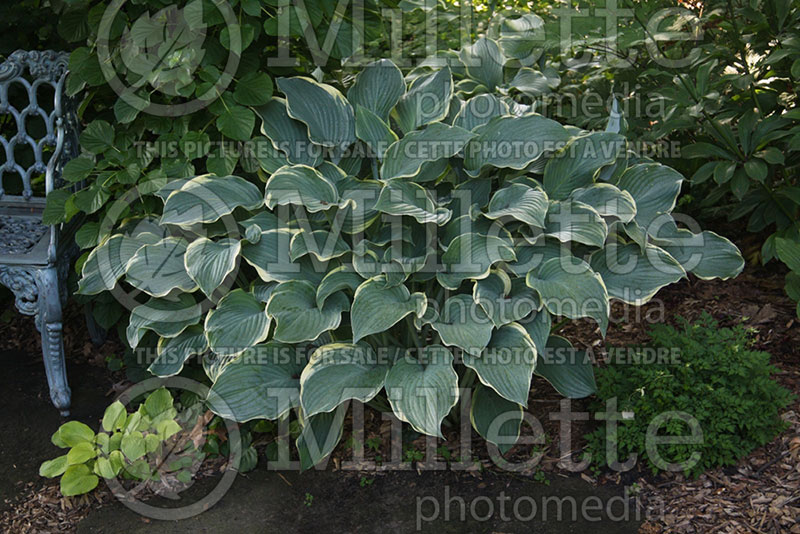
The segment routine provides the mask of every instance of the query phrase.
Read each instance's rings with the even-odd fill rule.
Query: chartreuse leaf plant
[[[54,433],[51,440],[54,445],[68,450],[66,454],[45,462],[40,466],[40,475],[50,478],[60,477],[60,490],[63,495],[72,496],[87,493],[98,485],[100,478],[109,479],[118,478],[146,481],[169,477],[185,482],[191,479],[190,467],[198,465],[204,454],[195,448],[184,432],[180,422],[184,418],[194,424],[195,414],[190,417],[180,417],[168,389],[161,388],[149,394],[135,411],[129,413],[121,402],[116,401],[107,408],[102,419],[102,430],[96,433],[86,424],[76,421],[67,422]],[[201,407],[196,403],[194,410]]]
[[[459,53],[444,54],[447,66],[418,68],[405,76],[389,59],[368,64],[346,87],[300,77],[277,79],[280,95],[255,108],[265,142],[257,147],[260,173],[208,174],[167,182],[156,192],[162,212],[159,230],[137,231],[129,220],[94,248],[82,268],[81,293],[98,294],[118,286],[137,289],[143,297],[131,313],[126,332],[131,347],[155,345],[157,354],[149,370],[159,376],[177,375],[192,356],[200,355],[211,386],[207,402],[216,414],[239,421],[283,418],[295,409],[303,427],[296,443],[303,468],[311,466],[331,452],[342,432],[342,404],[351,399],[386,406],[420,433],[442,437],[442,421],[461,399],[471,403],[472,424],[481,435],[507,450],[519,434],[522,410],[527,404],[533,374],[545,377],[564,395],[580,398],[595,391],[590,362],[548,359],[550,348],[570,348],[568,340],[549,335],[555,320],[589,318],[606,334],[610,299],[639,304],[691,272],[702,278],[737,276],[744,264],[737,248],[726,239],[711,232],[694,233],[677,225],[671,214],[683,179],[674,169],[629,155],[615,109],[605,131],[586,131],[549,120],[516,101],[515,79],[545,75],[513,66],[496,42],[483,39]],[[497,431],[490,423],[507,412],[516,414]]]

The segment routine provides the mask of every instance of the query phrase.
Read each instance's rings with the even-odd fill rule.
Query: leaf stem
[[[411,315],[406,316],[406,321],[408,325],[408,332],[410,337],[413,344],[417,349],[421,350],[423,346],[419,337],[417,334],[417,330],[412,319]]]

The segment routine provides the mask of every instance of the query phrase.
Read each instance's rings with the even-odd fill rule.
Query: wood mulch
[[[774,441],[744,459],[734,469],[717,469],[704,473],[695,480],[688,481],[679,476],[659,484],[640,478],[643,500],[650,518],[639,531],[646,534],[665,532],[706,534],[716,532],[726,534],[749,532],[768,534],[776,533],[800,533],[800,415],[794,409],[782,415],[792,427]]]
[[[710,313],[725,327],[743,322],[755,329],[755,348],[769,352],[780,373],[776,378],[798,397],[782,416],[791,426],[770,443],[742,459],[736,466],[711,470],[691,481],[678,474],[661,474],[657,476],[635,470],[621,475],[605,473],[595,479],[584,473],[583,478],[595,484],[624,484],[637,492],[647,518],[639,531],[646,534],[665,533],[800,533],[800,370],[800,323],[795,314],[795,305],[783,294],[783,275],[774,268],[749,267],[735,280],[719,281],[686,280],[661,291],[651,303],[639,308],[614,304],[612,315],[627,319],[611,327],[605,340],[600,339],[596,327],[589,322],[579,321],[567,325],[559,332],[581,348],[589,348],[601,356],[606,346],[620,347],[645,342],[648,320],[673,322],[677,314],[694,321],[704,309]],[[114,499],[105,487],[80,498],[61,498],[57,482],[43,480],[27,483],[15,505],[0,516],[0,530],[7,532],[72,532],[80,520],[94,507]],[[546,414],[557,409],[558,396],[545,382],[537,380],[534,385],[538,390],[529,409],[543,424],[546,434],[552,437],[558,436],[556,422],[550,422]],[[104,366],[104,356],[85,347],[81,315],[73,310],[67,320],[69,353]],[[37,337],[21,334],[33,328],[30,319],[15,318],[0,322],[0,339],[17,340],[32,352],[38,352]],[[557,444],[547,443],[540,469],[546,473],[559,474]],[[367,409],[367,433],[371,428],[388,442],[388,424]],[[333,469],[350,454],[341,445],[334,454]],[[473,440],[475,456],[484,461],[486,453],[482,440]],[[510,453],[512,457],[531,453],[518,447]],[[424,450],[424,439],[414,443],[418,450]],[[575,437],[576,453],[581,449],[580,438]],[[586,406],[578,400],[574,408],[579,409]]]
[[[652,302],[640,308],[615,304],[612,313],[618,317],[628,314],[629,321],[610,328],[606,340],[600,340],[595,325],[581,321],[566,326],[561,332],[576,344],[602,355],[606,346],[618,347],[647,341],[647,316],[673,323],[678,315],[694,321],[703,311],[710,312],[722,327],[742,323],[754,329],[754,348],[772,353],[771,362],[780,370],[775,379],[795,394],[795,401],[781,414],[790,427],[767,445],[756,450],[734,466],[707,471],[694,480],[687,479],[682,475],[637,473],[641,476],[601,476],[601,483],[636,483],[648,518],[639,531],[643,533],[717,533],[726,534],[751,532],[761,534],[800,533],[800,320],[796,317],[795,305],[783,292],[783,274],[757,266],[748,266],[738,278],[729,281],[691,279],[663,289]]]
[[[89,514],[90,510],[114,499],[108,488],[101,486],[96,490],[88,494],[78,497],[64,497],[60,494],[58,482],[48,480],[43,487],[40,482],[29,482],[10,510],[5,510],[0,518],[0,531],[11,533],[44,534],[74,532],[79,521]]]

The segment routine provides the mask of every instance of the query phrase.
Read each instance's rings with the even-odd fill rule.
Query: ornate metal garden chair
[[[64,87],[68,64],[68,54],[49,51],[16,51],[0,67],[0,199],[0,282],[13,291],[17,308],[24,314],[35,316],[35,324],[41,335],[43,356],[52,402],[66,416],[70,407],[71,391],[67,383],[62,335],[62,309],[66,296],[65,281],[74,247],[74,239],[65,225],[47,226],[42,223],[46,195],[61,185],[61,171],[65,162],[78,154],[78,124],[73,101],[65,96]]]

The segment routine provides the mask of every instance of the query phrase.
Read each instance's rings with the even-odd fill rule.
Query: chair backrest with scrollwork
[[[49,51],[26,51],[18,50],[7,57],[0,65],[0,215],[28,215],[41,214],[45,204],[44,197],[61,185],[61,173],[64,164],[77,155],[79,150],[78,137],[79,128],[74,101],[65,94],[65,83],[68,67],[69,53]],[[51,227],[48,257],[52,260],[58,236],[58,227]]]
[[[57,186],[62,165],[77,153],[77,121],[71,99],[65,96],[64,86],[69,56],[66,52],[42,51],[15,51],[0,66],[0,146],[0,200],[7,196],[21,197],[26,200],[37,195],[35,179],[44,176],[45,194]],[[12,186],[9,176],[17,176],[16,187]]]

